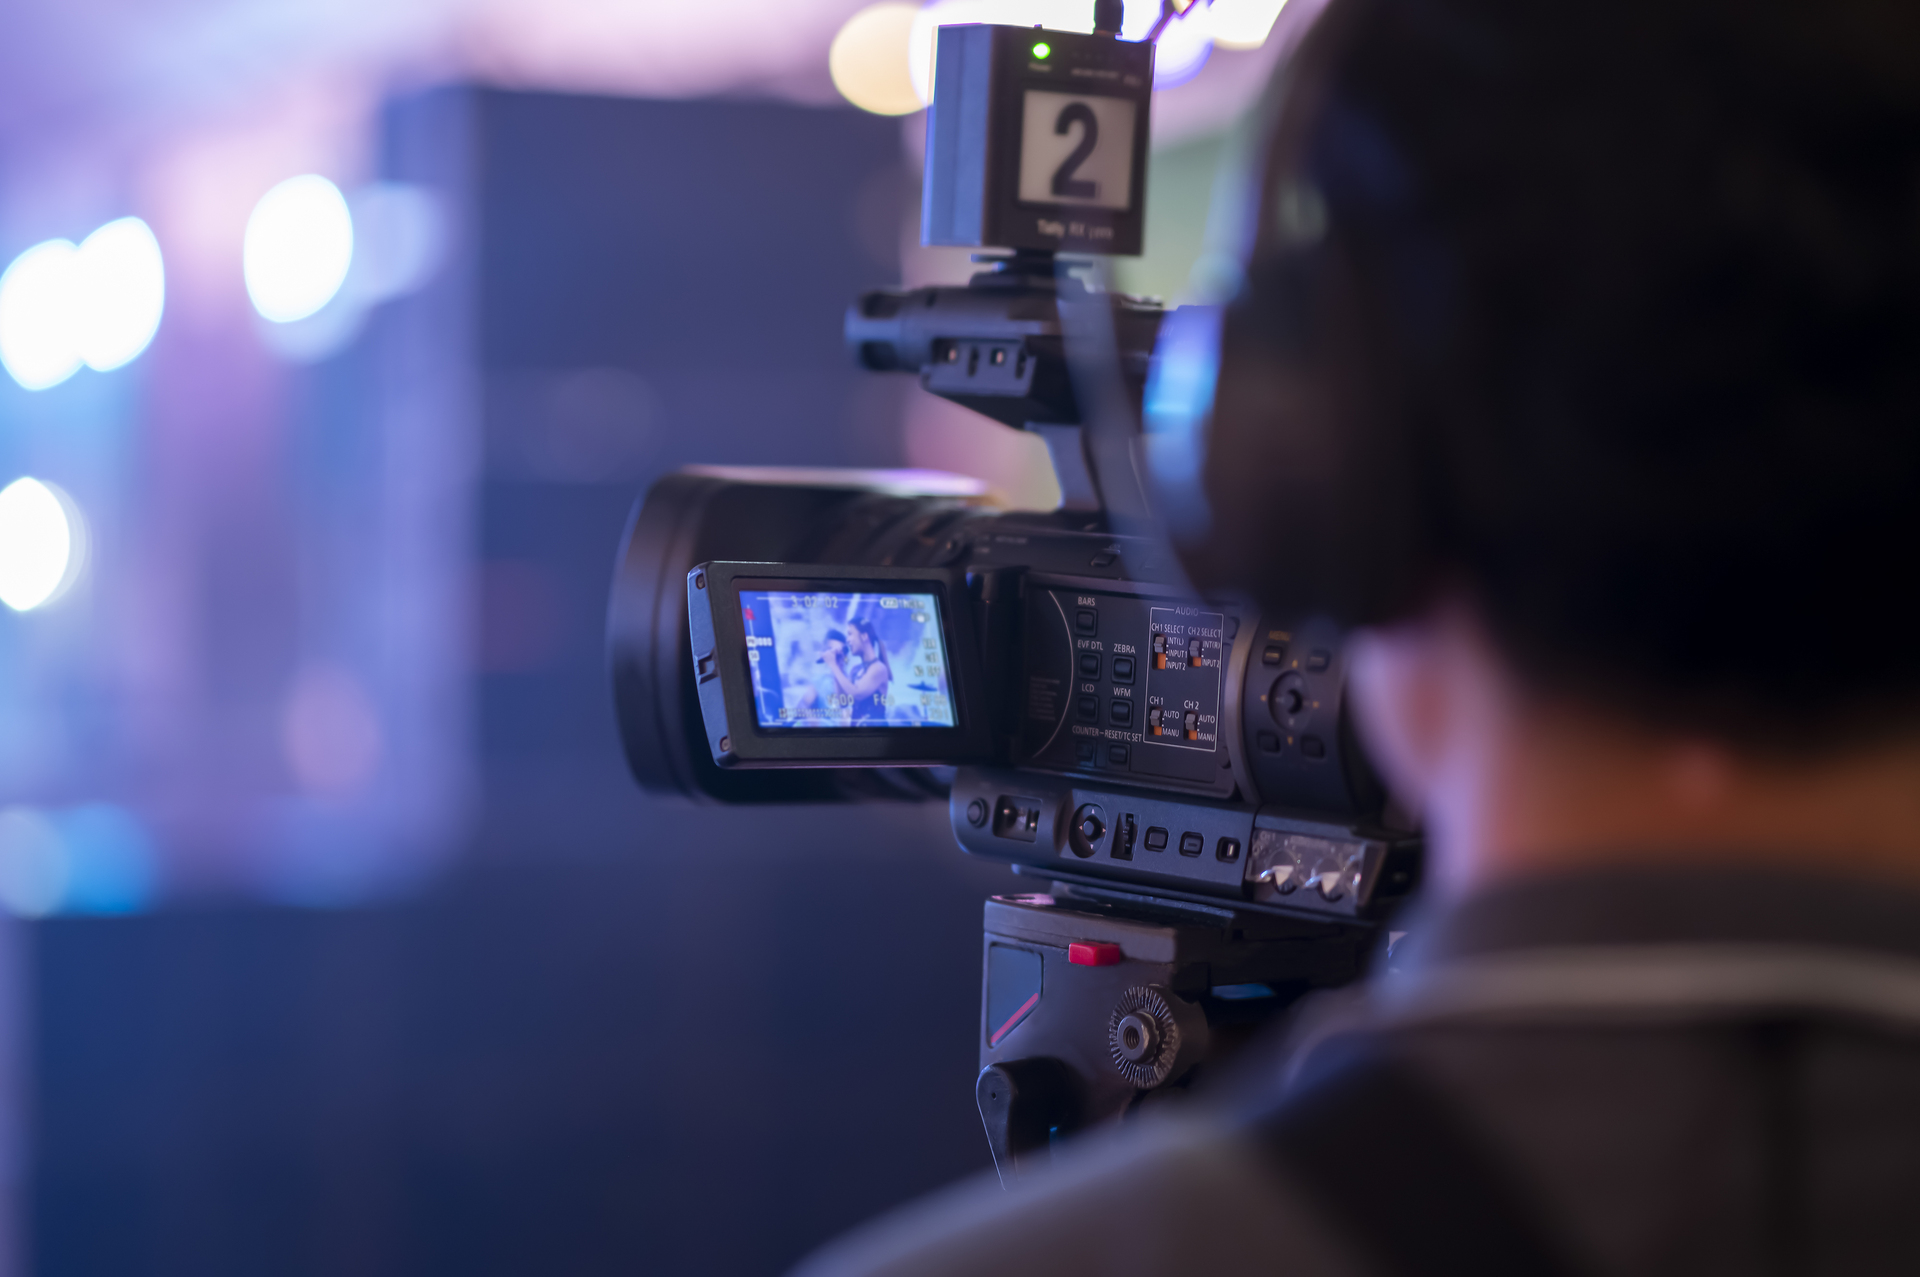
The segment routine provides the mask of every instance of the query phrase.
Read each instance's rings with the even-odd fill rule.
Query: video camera
[[[1000,251],[964,286],[868,292],[848,311],[846,340],[867,369],[916,372],[924,389],[1046,440],[1064,499],[1053,513],[995,512],[968,485],[876,473],[691,468],[660,480],[633,515],[613,592],[609,634],[616,701],[627,758],[642,786],[736,803],[946,797],[957,842],[1049,885],[987,904],[979,1106],[1002,1174],[1061,1135],[1176,1085],[1304,989],[1352,979],[1371,951],[1373,929],[1418,881],[1419,839],[1386,817],[1386,796],[1355,740],[1345,699],[1342,634],[1325,621],[1265,614],[1245,598],[1196,598],[1154,514],[1141,459],[1141,405],[1166,362],[1154,355],[1162,333],[1198,316],[1085,285],[1059,253],[1139,254],[1142,238],[1154,46],[1095,34],[983,25],[940,29],[922,201],[925,242]]]

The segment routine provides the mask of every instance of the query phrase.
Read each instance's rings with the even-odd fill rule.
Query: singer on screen
[[[826,658],[831,676],[841,696],[850,699],[851,722],[855,725],[883,725],[887,720],[888,705],[887,690],[892,674],[884,646],[872,624],[864,619],[850,619],[847,623],[845,650],[833,642],[826,646]]]

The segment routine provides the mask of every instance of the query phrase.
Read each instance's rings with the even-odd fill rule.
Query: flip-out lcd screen
[[[741,588],[738,597],[752,678],[756,720],[761,727],[798,729],[956,727],[950,667],[937,595],[917,592],[789,591]]]

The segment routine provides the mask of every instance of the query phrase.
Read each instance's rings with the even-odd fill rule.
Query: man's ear
[[[1398,804],[1416,816],[1424,810],[1436,775],[1443,709],[1431,670],[1432,654],[1424,649],[1423,637],[1409,626],[1358,631],[1351,640],[1349,660],[1349,690],[1362,742]]]
[[[1399,805],[1418,817],[1427,810],[1444,771],[1485,707],[1474,702],[1487,693],[1484,642],[1479,626],[1461,608],[1442,607],[1420,617],[1390,626],[1360,630],[1352,637],[1349,670],[1351,694],[1362,739]]]

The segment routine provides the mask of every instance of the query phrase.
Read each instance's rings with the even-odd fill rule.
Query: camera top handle
[[[1157,301],[1131,297],[1076,277],[1077,270],[1100,272],[1102,257],[1139,255],[1143,248],[1154,45],[1118,40],[1122,5],[1099,0],[1092,34],[986,24],[946,26],[938,32],[922,194],[922,242],[984,250],[974,260],[991,264],[965,285],[867,293],[848,312],[845,335],[854,354],[871,371],[917,371],[926,390],[1046,440],[1068,515],[1086,515],[1082,529],[1165,539],[1147,501],[1140,455],[1140,408],[1154,344],[1166,311]]]
[[[1145,532],[1151,521],[1135,455],[1140,399],[1164,309],[1154,301],[1091,289],[1069,272],[1086,264],[1061,262],[1048,250],[1017,250],[1005,255],[976,255],[993,266],[975,274],[968,285],[868,291],[849,310],[845,324],[848,344],[863,366],[873,371],[916,371],[925,389],[1011,427],[1040,433],[1049,448],[1066,512],[1108,516],[1115,532]]]

